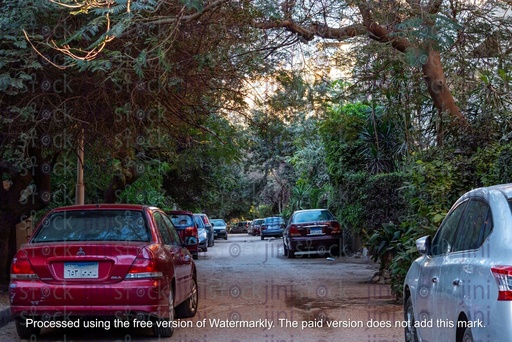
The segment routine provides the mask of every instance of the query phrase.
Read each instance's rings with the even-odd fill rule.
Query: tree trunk
[[[141,175],[135,164],[130,166],[125,166],[121,172],[114,174],[108,188],[107,189],[104,194],[104,203],[115,203],[119,201],[121,192],[127,187],[135,182]]]
[[[14,255],[16,251],[12,249],[13,239],[15,240],[15,228],[19,218],[15,217],[6,212],[0,212],[0,285],[5,285],[9,283],[10,271],[10,261]]]
[[[427,89],[431,97],[438,112],[439,118],[437,127],[438,131],[437,134],[439,138],[444,136],[443,132],[444,128],[442,122],[442,117],[443,113],[447,113],[451,115],[450,123],[452,126],[466,128],[468,125],[466,118],[462,114],[453,97],[446,82],[444,71],[441,62],[440,53],[430,49],[426,62],[422,66],[422,68],[424,79],[427,85]]]
[[[0,164],[0,171],[11,175],[11,182],[9,188],[4,188],[3,183],[0,189],[0,283],[5,284],[9,283],[10,263],[15,252],[15,227],[21,220],[29,218],[33,213],[46,207],[51,202],[51,175],[52,167],[56,160],[58,154],[56,154],[50,164],[43,158],[40,148],[30,147],[27,159],[29,161],[23,169],[19,170],[6,163]],[[14,248],[10,247],[14,244]]]

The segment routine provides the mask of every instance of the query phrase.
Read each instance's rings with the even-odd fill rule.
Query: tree
[[[211,24],[198,25],[201,16],[181,17],[181,6],[162,6],[163,12],[175,14],[179,22],[159,23],[159,11],[149,23],[144,16],[136,16],[132,22],[125,2],[119,21],[115,21],[106,34],[102,30],[110,24],[109,15],[120,12],[120,7],[113,6],[112,11],[100,8],[92,9],[87,5],[70,14],[69,7],[37,2],[27,5],[15,0],[3,2],[0,12],[0,20],[3,40],[0,44],[1,137],[0,172],[9,189],[1,188],[0,217],[0,251],[7,253],[7,240],[13,237],[14,226],[21,218],[30,216],[50,204],[53,199],[51,179],[58,176],[54,170],[56,162],[65,165],[68,170],[77,163],[67,161],[74,159],[80,137],[85,136],[86,163],[102,168],[100,187],[89,192],[96,201],[114,202],[120,200],[123,189],[138,180],[145,165],[158,158],[171,161],[184,145],[193,140],[198,131],[218,135],[205,124],[212,113],[220,113],[223,109],[236,110],[243,107],[241,87],[244,74],[251,75],[250,67],[238,67],[233,59],[255,61],[252,65],[265,66],[257,56],[231,50],[223,30]],[[151,1],[147,6],[141,3],[133,3],[133,13],[155,9],[157,4]],[[9,257],[0,256],[1,282],[7,281],[7,268]],[[184,30],[177,29],[186,22],[195,24]],[[198,8],[193,13],[203,13]],[[113,42],[110,35],[118,37]],[[72,173],[66,180],[73,179]]]
[[[102,3],[62,0],[62,6],[73,6],[75,16],[87,16],[88,24],[63,41],[52,44],[58,49],[78,59],[86,59],[79,64],[86,69],[103,67],[109,63],[101,57],[124,58],[135,66],[135,76],[149,78],[145,82],[158,80],[157,84],[170,85],[178,95],[187,74],[174,67],[176,59],[194,64],[204,71],[195,84],[204,84],[210,78],[210,88],[223,89],[223,99],[232,105],[243,102],[244,94],[239,71],[242,67],[244,76],[252,77],[265,68],[257,68],[258,63],[269,61],[283,65],[278,54],[286,47],[302,42],[322,41],[348,41],[357,51],[376,42],[385,55],[401,54],[402,65],[393,66],[416,72],[422,77],[434,110],[437,143],[441,145],[447,132],[459,135],[469,130],[471,117],[468,111],[472,109],[466,83],[460,82],[460,76],[466,68],[455,68],[450,60],[460,61],[470,68],[476,66],[470,59],[481,63],[482,58],[495,57],[499,51],[503,62],[512,51],[510,43],[511,32],[510,17],[502,14],[510,3],[506,1],[488,1],[484,3],[471,3],[455,0],[406,1],[402,2],[386,1],[373,4],[366,1],[305,1],[285,0],[279,3],[219,0],[211,1],[183,0],[183,5],[158,1],[139,3],[126,2]],[[89,42],[87,57],[77,55],[71,42],[84,47],[83,41]],[[163,106],[176,111],[167,94],[156,96]],[[209,77],[214,69],[223,71],[226,76],[220,79]],[[368,54],[360,59],[380,60],[383,54]],[[385,67],[372,80],[385,78],[389,70]],[[180,119],[198,125],[184,115],[179,114]],[[346,54],[346,49],[340,47],[339,54]],[[414,122],[404,114],[409,124]],[[263,35],[257,30],[267,30]],[[369,87],[365,91],[375,91]],[[185,101],[190,104],[198,101]]]
[[[469,126],[468,116],[464,114],[453,95],[451,82],[447,79],[443,54],[449,55],[451,50],[457,49],[459,54],[467,53],[475,57],[468,48],[476,49],[476,45],[485,42],[486,37],[476,34],[475,27],[493,29],[499,38],[495,48],[499,47],[506,55],[511,52],[509,42],[510,31],[509,19],[505,16],[499,16],[495,12],[508,7],[505,1],[490,1],[480,5],[459,1],[386,1],[377,3],[364,1],[312,1],[298,2],[291,0],[285,0],[278,6],[265,5],[272,8],[262,13],[271,13],[271,15],[261,15],[253,21],[255,27],[271,30],[282,29],[300,37],[305,43],[317,38],[326,40],[349,41],[357,47],[365,46],[371,40],[379,43],[391,54],[393,50],[403,54],[413,68],[418,68],[426,84],[426,88],[439,117],[438,122],[448,121],[448,126],[461,133]],[[442,143],[443,133],[447,128],[438,124],[438,143]],[[450,76],[455,79],[458,73],[449,70]],[[490,24],[486,19],[492,15],[494,23]],[[382,79],[382,75],[378,75],[375,79]],[[443,118],[448,114],[448,120]]]

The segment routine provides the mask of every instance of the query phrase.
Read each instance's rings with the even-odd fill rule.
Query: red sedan
[[[52,210],[40,222],[29,242],[20,249],[14,258],[11,267],[10,297],[11,313],[15,319],[18,335],[22,338],[30,338],[39,334],[41,328],[77,327],[86,322],[85,317],[102,317],[106,322],[115,320],[124,322],[124,327],[138,327],[143,326],[152,328],[155,335],[162,337],[172,336],[175,317],[184,318],[194,316],[197,310],[198,297],[196,267],[191,255],[184,246],[170,219],[158,208],[139,205],[108,204],[63,207]]]
[[[182,241],[186,242],[186,246],[192,255],[194,259],[198,260],[199,244],[199,237],[198,228],[194,220],[194,213],[187,211],[171,211],[167,212],[179,235]]]

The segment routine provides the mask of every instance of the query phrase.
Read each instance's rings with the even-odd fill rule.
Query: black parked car
[[[338,255],[341,241],[341,225],[327,209],[311,209],[307,210],[300,210],[294,212],[288,222],[285,230],[283,234],[284,254],[290,258],[301,255],[309,255],[314,254],[322,256],[327,255],[331,256]]]
[[[227,223],[222,219],[212,219],[211,222],[213,226],[214,232],[214,238],[222,238],[226,241],[228,237],[227,230]]]

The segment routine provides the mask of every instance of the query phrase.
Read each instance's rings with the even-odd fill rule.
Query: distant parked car
[[[207,243],[207,247],[213,247],[214,245],[214,230],[212,225],[207,215],[202,213],[197,213],[193,215],[200,216],[203,221],[207,234],[208,238]]]
[[[211,219],[211,222],[213,226],[214,232],[214,238],[222,238],[225,240],[229,239],[228,238],[227,229],[227,223],[222,219]]]
[[[188,211],[169,211],[167,213],[179,234],[182,241],[184,241],[187,248],[191,253],[194,259],[198,259],[199,245],[199,234],[197,226],[194,221],[194,217],[192,212]]]
[[[230,233],[247,233],[249,228],[250,222],[251,221],[241,221],[231,227]]]
[[[96,318],[96,322],[118,319],[132,319],[140,316],[154,321],[152,330],[159,338],[172,336],[174,319],[194,316],[197,310],[198,296],[196,266],[189,251],[182,247],[182,242],[170,219],[158,208],[139,205],[109,204],[101,205],[96,204],[56,208],[49,212],[38,225],[29,241],[16,253],[11,265],[9,292],[11,314],[15,321],[17,333],[23,339],[36,340],[42,326],[53,325],[57,328],[71,327],[81,320]]]
[[[504,184],[471,190],[458,199],[447,214],[433,238],[426,235],[415,242],[421,256],[412,263],[405,278],[403,291],[405,327],[405,341],[512,341],[512,243],[512,184]]]
[[[208,248],[209,239],[207,230],[206,225],[203,220],[200,214],[193,214],[194,218],[194,221],[198,230],[199,244],[199,250],[205,252],[207,252]]]
[[[254,220],[253,220],[249,228],[249,232],[248,233],[253,236],[260,235],[261,231],[261,224],[263,223],[264,219],[256,219]]]
[[[288,222],[283,234],[284,254],[289,258],[293,258],[300,255],[309,255],[313,254],[333,256],[339,254],[339,250],[341,242],[341,225],[327,209],[310,209],[308,210],[299,210],[294,212]]]
[[[260,235],[262,241],[266,237],[281,237],[283,233],[285,225],[283,218],[279,217],[265,217],[263,223],[262,221],[260,228],[261,230]]]

